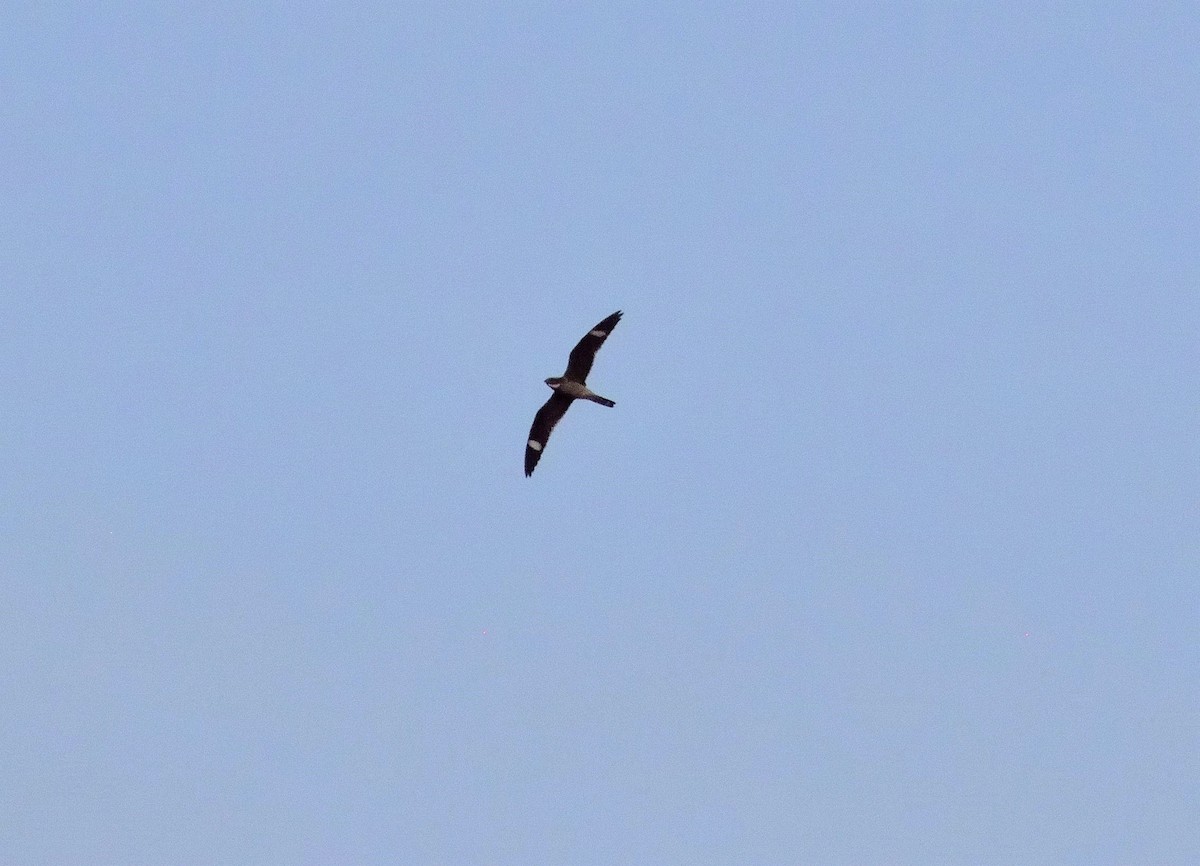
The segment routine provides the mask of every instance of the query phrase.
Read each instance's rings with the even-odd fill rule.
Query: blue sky
[[[72,4],[6,10],[0,33],[3,133],[0,137],[0,486],[0,859],[9,863],[848,864],[1126,864],[1200,861],[1199,463],[1196,459],[1200,250],[1200,14],[1188,3],[956,4]],[[576,339],[614,309],[626,311],[588,381],[618,406],[578,405],[559,426],[532,480],[521,473],[526,430]]]

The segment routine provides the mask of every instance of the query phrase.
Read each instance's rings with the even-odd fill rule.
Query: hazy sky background
[[[12,4],[0,16],[0,862],[16,864],[1103,864],[1200,863],[1200,460],[1200,12],[1193,3],[214,3]],[[558,428],[533,479],[521,474],[527,428],[577,338],[616,308],[626,311],[589,379],[617,408],[577,405]]]

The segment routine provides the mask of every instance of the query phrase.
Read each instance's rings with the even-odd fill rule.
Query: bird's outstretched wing
[[[584,336],[570,353],[565,378],[584,384],[592,366],[596,352],[600,349],[608,335],[617,324],[622,316],[622,311],[617,311],[596,325],[588,334]]]
[[[525,476],[531,476],[553,429],[572,403],[574,398],[556,391],[537,412],[530,431],[525,452]]]

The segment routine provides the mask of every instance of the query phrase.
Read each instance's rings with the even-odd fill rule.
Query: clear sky
[[[15,864],[983,864],[1179,864],[1200,862],[1200,423],[1200,15],[1194,3],[125,3],[9,4],[0,21],[0,862]],[[617,406],[576,405],[559,426],[531,480],[521,470],[528,427],[576,339],[614,309],[625,310],[588,382]]]

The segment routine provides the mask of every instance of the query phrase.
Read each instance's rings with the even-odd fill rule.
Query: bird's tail
[[[592,394],[587,399],[607,407],[615,407],[615,402],[606,398]]]

